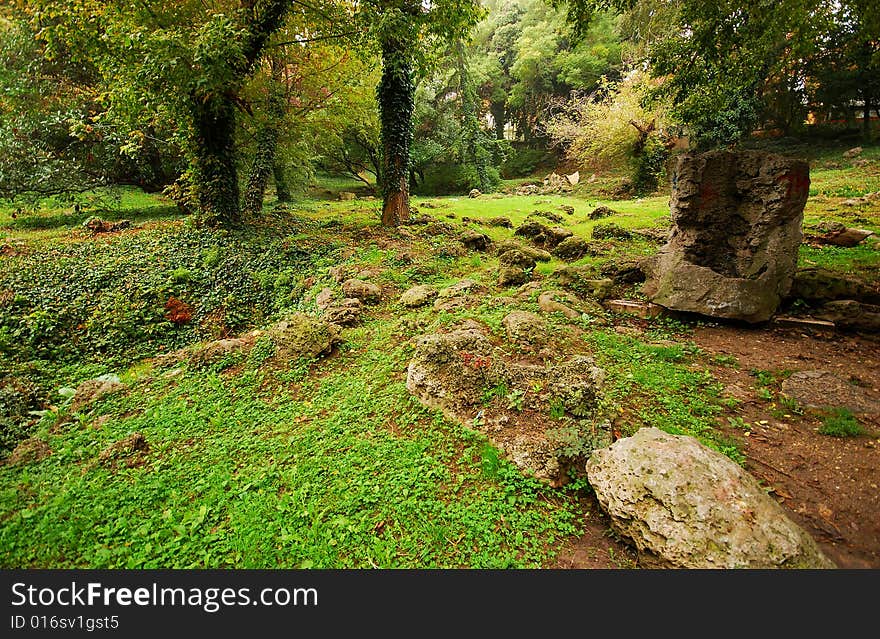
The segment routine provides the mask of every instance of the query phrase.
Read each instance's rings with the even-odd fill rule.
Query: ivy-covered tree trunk
[[[272,71],[272,79],[267,100],[266,117],[259,125],[256,135],[256,150],[245,193],[244,204],[244,216],[257,216],[262,209],[265,192],[276,165],[277,150],[281,124],[286,113],[287,97],[282,75],[282,66],[279,60],[273,59],[271,63]]]
[[[239,199],[240,195],[236,163],[235,146],[236,106],[227,96],[194,96],[192,112],[195,138],[192,166],[195,190],[205,223],[210,226],[238,227],[241,221]]]
[[[408,43],[395,39],[386,39],[382,46],[382,76],[377,91],[380,115],[382,151],[382,177],[383,201],[382,224],[386,226],[397,226],[407,222],[410,217],[409,195],[410,151],[412,140],[412,123],[415,89],[412,60],[408,50]]]
[[[276,197],[279,202],[289,202],[291,199],[291,194],[287,178],[286,168],[282,161],[278,158],[277,153],[273,167],[273,180],[275,184]]]
[[[241,224],[240,192],[236,165],[237,159],[235,140],[236,118],[236,98],[240,88],[261,56],[268,40],[282,25],[285,14],[292,4],[292,0],[247,0],[242,3],[237,15],[242,28],[240,55],[228,62],[228,81],[208,92],[194,91],[191,97],[192,104],[191,111],[195,139],[192,150],[193,183],[205,223],[211,226],[236,227]]]
[[[494,122],[495,134],[497,140],[505,140],[506,114],[506,104],[502,101],[498,102],[491,102],[489,108]]]

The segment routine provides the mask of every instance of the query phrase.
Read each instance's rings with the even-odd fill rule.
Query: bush
[[[641,152],[633,161],[634,167],[632,177],[633,188],[637,194],[646,194],[656,191],[665,174],[666,162],[669,156],[669,152],[657,135],[649,135]]]
[[[480,182],[475,166],[447,163],[437,165],[426,171],[424,181],[412,187],[413,194],[424,195],[467,194],[471,189],[480,188]],[[488,167],[487,170],[492,190],[498,187],[501,180],[499,172],[495,167]]]
[[[501,165],[501,175],[504,179],[508,179],[531,176],[537,168],[553,161],[553,156],[545,150],[537,149],[521,149],[512,151]]]

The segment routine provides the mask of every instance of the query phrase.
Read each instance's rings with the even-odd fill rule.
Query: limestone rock
[[[506,350],[494,346],[487,336],[485,329],[475,322],[468,322],[448,332],[418,337],[413,357],[407,369],[407,390],[425,405],[443,411],[447,417],[485,433],[504,455],[525,472],[554,486],[562,485],[569,479],[568,471],[574,462],[570,452],[573,436],[588,455],[596,443],[603,446],[610,442],[609,425],[598,417],[598,393],[604,376],[589,357],[576,356],[558,365],[544,366],[510,361]],[[521,410],[505,410],[509,398],[501,397],[487,403],[487,393],[500,387],[519,397]],[[560,403],[566,414],[561,420],[550,417],[550,403]]]
[[[854,300],[872,304],[880,304],[880,290],[858,279],[820,268],[808,268],[797,270],[787,299],[800,299],[812,303],[839,300]]]
[[[612,239],[627,240],[632,239],[633,235],[631,231],[627,230],[612,222],[608,223],[595,225],[592,230],[591,237],[594,239]]]
[[[508,250],[516,250],[525,254],[537,262],[549,262],[552,258],[551,252],[535,247],[521,244],[515,241],[509,240],[498,242],[496,247],[496,254],[500,256]]]
[[[502,287],[517,286],[527,283],[531,277],[528,271],[522,269],[517,267],[502,266],[499,270],[498,280],[497,281],[498,285]]]
[[[617,214],[617,212],[608,207],[600,205],[587,215],[590,220],[595,220],[604,218],[612,216]]]
[[[873,413],[880,414],[880,399],[871,396],[865,389],[855,385],[848,379],[832,371],[820,370],[807,370],[794,373],[783,382],[781,389],[783,394],[794,399],[803,406],[809,408],[844,408],[856,413]]]
[[[694,437],[670,435],[658,429],[645,427],[631,437],[621,439],[605,449],[594,451],[586,466],[588,478],[602,507],[610,516],[612,526],[619,534],[632,540],[646,565],[689,569],[778,568],[835,568],[806,532],[789,519],[780,505],[765,492],[756,480],[733,461],[701,444]]]
[[[477,198],[481,196],[482,194],[480,190],[476,189],[473,189],[469,192],[468,197],[471,198]]]
[[[611,279],[605,278],[595,279],[592,267],[576,266],[565,266],[558,269],[553,273],[560,285],[579,293],[591,295],[600,301],[609,298],[613,292],[614,283]]]
[[[561,259],[568,261],[574,261],[591,253],[591,249],[590,244],[581,237],[572,236],[565,239],[561,242],[553,249],[552,254]]]
[[[507,228],[513,228],[513,224],[509,218],[500,216],[488,219],[485,223],[489,226]]]
[[[382,289],[378,285],[358,279],[347,279],[342,284],[342,291],[347,298],[356,298],[366,303],[374,303],[380,301],[382,296]]]
[[[492,245],[492,239],[487,235],[470,230],[466,230],[460,238],[463,245],[470,250],[481,251],[486,251]]]
[[[330,306],[335,295],[334,291],[329,288],[324,288],[315,296],[315,303],[318,309],[325,310]]]
[[[99,454],[98,463],[112,467],[118,462],[122,460],[126,460],[126,465],[131,466],[136,464],[137,458],[142,457],[149,451],[148,442],[142,433],[136,432],[120,440],[115,442],[106,448]]]
[[[569,319],[578,319],[585,313],[599,317],[604,315],[604,308],[597,302],[589,300],[583,301],[568,293],[563,291],[547,291],[540,294],[538,298],[538,303],[542,312],[549,313],[559,312]]]
[[[660,249],[655,276],[648,280],[643,290],[656,303],[670,309],[754,323],[766,321],[775,313],[781,300],[788,294],[796,268],[798,252],[802,239],[803,208],[809,192],[809,166],[806,162],[757,151],[713,151],[702,154],[684,154],[677,159],[671,203],[672,230],[669,241]]]
[[[536,268],[536,260],[527,252],[517,248],[507,250],[503,253],[499,254],[499,262],[502,266],[511,267],[528,270]]]
[[[77,411],[93,403],[101,398],[119,391],[127,387],[122,383],[116,375],[103,375],[96,378],[81,382],[77,387],[71,403],[71,411]]]
[[[549,227],[532,219],[533,220],[527,220],[514,231],[514,235],[527,238],[540,247],[547,249],[551,249],[557,245],[566,238],[571,236],[572,232],[561,227]]]
[[[617,284],[632,284],[644,282],[646,278],[645,260],[625,258],[608,260],[600,269],[600,274],[610,279]]]
[[[437,298],[438,292],[434,287],[426,285],[418,285],[409,289],[401,295],[399,302],[402,305],[409,308],[414,308],[426,305]]]
[[[350,201],[356,199],[356,194],[353,192],[349,192],[343,191],[338,193],[338,199],[341,201]]]
[[[300,358],[311,359],[330,352],[336,344],[340,342],[338,326],[309,316],[303,313],[294,313],[271,327],[266,332],[277,348],[273,358],[277,361],[296,360]]]
[[[337,304],[333,304],[325,309],[323,316],[328,323],[340,326],[352,326],[358,323],[363,309],[362,302],[356,298],[346,298]]]
[[[548,342],[548,327],[546,323],[539,315],[526,311],[514,311],[503,317],[502,324],[506,331],[507,339],[511,342],[520,346],[529,347],[542,347]]]

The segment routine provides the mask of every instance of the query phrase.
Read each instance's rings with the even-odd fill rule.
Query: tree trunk
[[[412,64],[406,43],[390,39],[383,42],[382,77],[377,90],[381,124],[381,135],[383,152],[382,163],[383,201],[382,224],[386,226],[396,226],[408,222],[410,217],[409,192],[410,151],[412,140],[412,121],[415,89]]]
[[[210,226],[238,227],[241,221],[239,202],[240,196],[236,164],[234,139],[236,119],[235,105],[227,96],[210,95],[206,96],[194,96],[192,113],[196,140],[193,149],[193,180],[196,193],[205,223]]]
[[[457,62],[459,78],[459,92],[461,100],[463,132],[465,145],[467,154],[475,167],[479,184],[478,188],[485,193],[493,189],[489,175],[489,160],[490,153],[482,144],[482,134],[478,114],[478,100],[475,86],[470,76],[464,44],[459,40],[456,46],[457,50]]]
[[[871,141],[872,126],[870,115],[872,107],[870,97],[871,96],[865,95],[864,99],[863,118],[863,136],[865,140],[869,142]]]
[[[282,69],[280,61],[273,59],[271,63],[272,69],[272,77],[267,100],[267,111],[265,120],[260,123],[256,136],[257,146],[245,193],[244,204],[244,212],[246,216],[258,216],[262,209],[266,189],[276,164],[277,147],[280,134],[280,127],[285,115],[287,102],[285,88],[282,81]]]
[[[495,135],[497,140],[505,140],[506,112],[506,106],[504,102],[492,102],[490,105],[490,112],[493,118],[495,130]]]
[[[284,164],[278,159],[276,153],[276,157],[273,168],[273,178],[275,185],[276,195],[278,202],[289,202],[291,199],[291,195],[287,179],[286,170]]]

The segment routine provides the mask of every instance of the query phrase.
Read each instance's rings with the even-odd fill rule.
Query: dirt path
[[[759,329],[717,327],[697,329],[693,341],[708,353],[736,358],[736,365],[717,366],[713,372],[725,386],[726,393],[742,402],[728,416],[739,417],[752,428],[732,426],[725,431],[741,443],[749,471],[766,485],[794,520],[812,534],[828,556],[842,568],[880,568],[880,389],[880,341],[832,332],[804,332],[800,329],[776,327]],[[861,410],[853,412],[867,433],[856,437],[833,437],[818,433],[824,412],[819,405],[834,406],[852,402],[852,396],[861,397]],[[801,394],[801,414],[791,410],[791,404],[781,404],[781,380],[803,370],[831,372]],[[770,371],[776,381],[765,384],[753,371]]]
[[[737,442],[747,459],[746,467],[769,491],[793,520],[809,532],[840,569],[880,568],[880,358],[880,341],[858,336],[781,327],[749,328],[719,326],[696,329],[692,340],[706,353],[713,375],[724,385],[725,395],[739,401],[720,418],[726,435]],[[578,538],[570,541],[556,559],[555,568],[634,568],[639,566],[633,549],[611,535],[608,519],[599,509],[595,500],[585,500],[586,532]],[[861,397],[864,411],[854,412],[866,433],[855,437],[834,437],[817,432],[826,411],[818,405],[841,405]],[[800,404],[785,400],[784,380],[804,370],[830,372],[805,392],[818,407],[810,407],[802,393]]]

